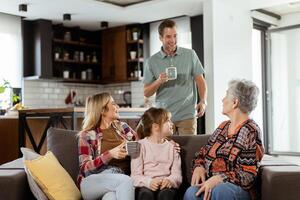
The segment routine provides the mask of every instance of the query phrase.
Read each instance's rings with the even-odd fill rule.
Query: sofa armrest
[[[285,166],[281,165],[283,166],[264,166],[261,170],[261,199],[264,200],[283,200],[281,199],[290,200],[299,200],[300,198],[300,166]]]
[[[32,195],[29,188],[26,174],[23,167],[22,159],[18,159],[11,162],[7,163],[6,163],[0,166],[0,199],[10,200],[29,199],[33,199]]]

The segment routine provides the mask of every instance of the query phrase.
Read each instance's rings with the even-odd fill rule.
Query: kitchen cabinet
[[[95,83],[99,83],[101,76],[101,31],[91,31],[83,30],[78,27],[65,27],[62,25],[52,25],[52,21],[39,19],[39,20],[28,21],[24,20],[22,22],[22,34],[24,51],[23,52],[23,58],[24,68],[23,76],[26,77],[36,78],[55,79],[68,82]]]
[[[100,57],[101,45],[101,36],[100,31],[91,31],[83,30],[78,27],[65,27],[61,25],[54,25],[53,28],[52,52],[53,64],[53,76],[55,77],[67,79],[74,79],[79,81],[83,81],[100,80],[100,71],[101,66],[100,62],[101,56]]]
[[[126,29],[125,25],[120,27],[118,27],[102,30],[102,67],[101,69],[102,79],[104,82],[125,82],[127,81],[126,50]]]
[[[127,33],[127,74],[128,80],[134,80],[132,81],[140,80],[142,76],[144,58],[143,57],[143,46],[144,44],[142,26],[138,24],[134,25],[127,26],[126,35]]]

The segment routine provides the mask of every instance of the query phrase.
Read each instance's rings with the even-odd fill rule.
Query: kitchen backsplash
[[[131,97],[132,107],[139,107],[144,104],[143,87],[143,83],[140,81],[136,82],[100,85],[90,84],[67,83],[42,80],[23,80],[23,95],[22,93],[23,100],[23,104],[27,107],[31,108],[58,107],[66,107],[65,100],[68,94],[72,91],[76,92],[75,100],[77,104],[81,104],[85,102],[86,97],[90,95],[102,92],[109,92],[113,97],[118,104],[125,104],[123,97],[123,93],[127,91],[131,91],[132,93]]]

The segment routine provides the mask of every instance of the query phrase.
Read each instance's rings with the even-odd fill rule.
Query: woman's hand
[[[210,200],[211,195],[212,191],[212,190],[214,187],[222,182],[223,182],[223,178],[219,175],[214,175],[216,176],[213,176],[206,181],[198,185],[201,188],[196,192],[196,196],[198,196],[203,192],[204,192],[204,196],[203,200]]]
[[[206,173],[204,167],[200,166],[198,167],[197,167],[194,169],[191,181],[191,185],[193,186],[197,184],[205,182],[206,178]]]
[[[172,140],[169,141],[173,144],[174,150],[178,153],[180,153],[181,149],[179,144]]]
[[[170,180],[166,178],[165,177],[162,181],[160,188],[160,190],[164,189],[165,188],[171,188],[172,186],[172,184]]]
[[[162,183],[162,179],[160,178],[155,178],[151,180],[150,185],[150,189],[153,191],[157,191],[160,187]]]
[[[110,150],[109,149],[109,153],[113,158],[118,159],[122,159],[126,157],[127,153],[125,149],[125,140],[123,143],[114,148]]]

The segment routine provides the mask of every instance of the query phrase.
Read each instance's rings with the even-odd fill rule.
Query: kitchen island
[[[45,136],[45,130],[49,124],[61,128],[65,128],[69,129],[80,130],[84,114],[84,107],[68,107],[66,108],[44,108],[28,109],[22,110],[11,115],[0,116],[0,132],[1,144],[0,151],[1,155],[0,160],[0,164],[16,159],[19,155],[19,146],[23,146],[34,149],[39,149],[40,153],[43,154],[47,151],[47,146]],[[120,120],[125,122],[127,122],[134,130],[136,126],[140,117],[144,112],[147,108],[120,108],[119,112]],[[24,116],[25,116],[28,127],[25,129],[24,120]],[[52,120],[53,124],[49,123],[49,119],[52,115]],[[29,128],[31,133],[29,137],[27,128]],[[63,124],[58,121],[63,119]],[[20,123],[23,122],[23,128]],[[33,137],[30,139],[31,135]]]

